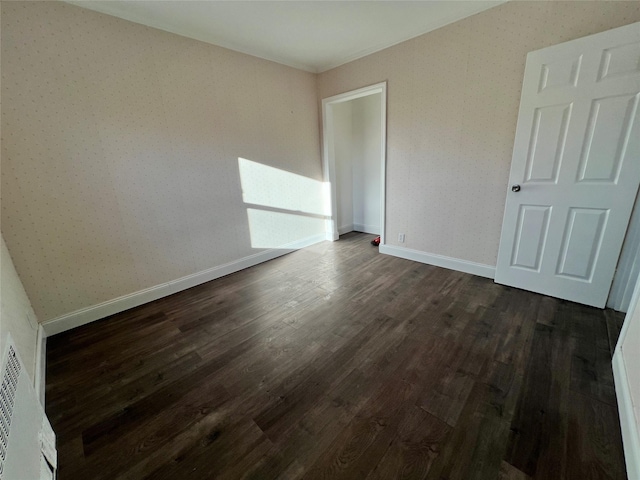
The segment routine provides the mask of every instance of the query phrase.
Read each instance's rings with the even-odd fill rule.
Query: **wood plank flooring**
[[[495,284],[491,280],[379,254],[365,234],[347,234],[335,243],[326,242],[48,339],[46,409],[59,440],[59,479],[396,479],[626,479],[610,356],[624,316]]]

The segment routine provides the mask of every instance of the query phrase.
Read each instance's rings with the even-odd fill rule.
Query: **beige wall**
[[[387,80],[388,84],[386,233],[388,243],[397,245],[398,232],[406,233],[405,247],[430,253],[491,265],[496,263],[525,59],[527,52],[640,20],[640,2],[516,2],[508,3],[319,75],[319,99]]]
[[[32,381],[35,381],[37,326],[37,319],[23,286],[17,273],[3,237],[1,243],[0,270],[0,352],[4,352],[8,334],[11,334],[12,339]]]
[[[263,249],[321,232],[323,223],[316,218],[284,214],[273,206],[319,214],[322,206],[295,206],[295,190],[318,190],[322,174],[319,152],[318,99],[385,80],[388,84],[387,238],[394,244],[400,231],[406,233],[405,247],[491,265],[495,264],[526,52],[640,20],[640,2],[512,2],[356,61],[318,76],[59,2],[2,2],[2,231],[21,279],[42,321],[249,256]],[[271,183],[259,184],[266,171],[271,182],[291,186],[288,198],[275,199]],[[245,158],[244,184],[259,191],[243,193],[238,158]],[[264,199],[264,205],[248,205],[243,198]]]
[[[261,250],[251,244],[275,246],[269,240],[270,231],[260,232],[260,241],[253,240],[240,181],[238,157],[301,176],[289,175],[290,182],[322,178],[318,132],[315,75],[59,2],[2,2],[2,231],[21,278],[42,321],[251,255]],[[311,233],[323,233],[323,223],[285,216],[277,235],[290,241]],[[260,205],[253,210],[260,219]]]

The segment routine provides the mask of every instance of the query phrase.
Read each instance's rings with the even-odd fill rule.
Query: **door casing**
[[[381,146],[380,150],[381,154],[380,163],[381,172],[380,181],[380,245],[385,245],[385,219],[386,167],[386,101],[387,83],[383,82],[326,98],[322,100],[323,136],[323,169],[325,182],[330,186],[328,194],[331,206],[331,217],[325,221],[326,240],[334,241],[339,238],[337,214],[336,171],[334,148],[335,137],[333,111],[331,106],[341,103],[346,102],[370,95],[380,94],[381,108]]]

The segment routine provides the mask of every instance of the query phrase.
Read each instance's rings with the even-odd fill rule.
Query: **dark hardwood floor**
[[[626,479],[610,358],[624,316],[494,284],[491,280],[383,255],[370,245],[371,235],[349,234],[334,243],[326,242],[48,339],[46,409],[58,437],[60,479],[340,479]]]

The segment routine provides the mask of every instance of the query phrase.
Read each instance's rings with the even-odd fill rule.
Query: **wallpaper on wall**
[[[268,246],[314,232],[322,223],[266,205],[247,204],[240,173],[240,159],[276,169],[294,183],[298,178],[322,181],[318,125],[318,99],[387,80],[388,84],[387,153],[387,239],[394,245],[398,232],[406,233],[406,248],[492,265],[496,259],[526,52],[640,20],[640,2],[511,2],[317,76],[252,57],[59,2],[2,2],[2,231],[17,270],[41,322],[250,255]],[[288,231],[276,238],[260,227],[280,220]]]
[[[2,2],[2,231],[17,268],[41,321],[214,267],[277,245],[281,237],[271,238],[269,232],[251,230],[249,206],[243,200],[239,157],[297,177],[320,181],[322,176],[318,136],[315,75],[59,2]],[[323,230],[323,226],[294,216],[280,222],[278,234],[291,241]],[[250,205],[258,216],[270,215],[271,205]]]
[[[387,80],[388,84],[386,230],[388,244],[397,245],[398,232],[407,234],[403,247],[493,266],[496,261],[526,56],[528,52],[640,20],[640,2],[510,2],[319,75],[319,99]]]

